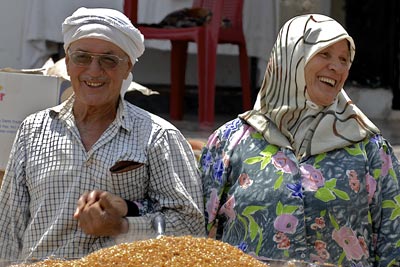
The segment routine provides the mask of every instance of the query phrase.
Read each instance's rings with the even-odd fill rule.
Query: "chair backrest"
[[[238,41],[242,40],[243,36],[243,30],[242,19],[244,0],[193,0],[193,7],[200,7],[210,9],[213,15],[217,14],[213,21],[210,23],[212,23],[211,27],[220,27],[218,35],[220,42],[227,42]]]
[[[222,26],[221,28],[225,30],[231,31],[235,31],[237,30],[242,31],[242,18],[243,0],[194,0],[192,6],[193,7],[200,7],[205,8],[211,11],[213,15],[214,19],[212,17],[211,25],[209,25],[213,27]],[[137,24],[138,0],[124,0],[124,12],[131,20],[133,24]]]
[[[222,21],[226,20],[230,22],[230,25],[226,25],[224,26],[229,26],[229,28],[234,30],[238,29],[241,30],[242,28],[242,23],[243,3],[244,5],[243,0],[226,0],[223,7],[222,14]]]
[[[238,42],[243,41],[244,36],[243,31],[243,26],[242,22],[243,10],[244,0],[226,0],[223,7],[222,14],[222,22],[220,31],[219,36],[220,42]]]
[[[192,7],[198,7],[205,8],[211,11],[212,13],[211,22],[210,20],[209,26],[211,29],[212,33],[214,36],[218,36],[221,24],[223,7],[224,3],[232,0],[194,0],[193,3]]]

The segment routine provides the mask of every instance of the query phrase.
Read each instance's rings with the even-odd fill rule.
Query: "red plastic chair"
[[[205,25],[197,27],[179,28],[160,28],[144,26],[137,26],[146,39],[171,40],[171,81],[170,104],[170,118],[176,120],[181,120],[183,117],[183,111],[185,80],[185,74],[187,58],[187,52],[188,42],[195,42],[197,46],[198,98],[198,111],[199,121],[201,125],[214,125],[215,97],[215,86],[216,70],[217,48],[218,43],[229,43],[239,45],[239,52],[242,93],[242,100],[243,110],[247,110],[251,108],[251,98],[249,60],[247,55],[246,44],[243,32],[242,23],[243,0],[194,0],[192,7],[199,7],[206,8],[212,12],[212,16],[210,22]],[[136,23],[135,17],[132,16],[132,11],[125,9],[125,13]],[[132,1],[137,4],[137,0]]]

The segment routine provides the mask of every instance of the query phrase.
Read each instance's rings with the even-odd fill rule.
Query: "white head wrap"
[[[62,25],[62,32],[64,40],[64,49],[66,52],[72,42],[84,38],[96,38],[111,42],[121,48],[129,57],[132,64],[144,53],[144,38],[138,29],[133,26],[129,18],[128,18],[122,13],[116,10],[103,8],[90,8],[81,7],[75,11],[72,15],[66,18]]]
[[[268,142],[280,146],[290,148],[300,157],[318,154],[351,145],[380,132],[379,129],[366,117],[358,107],[354,105],[343,89],[338,94],[334,102],[326,107],[316,105],[310,101],[307,93],[304,69],[308,61],[321,50],[341,40],[347,40],[349,45],[350,61],[354,60],[355,50],[354,41],[340,24],[331,18],[320,14],[309,14],[295,17],[286,22],[279,32],[276,42],[272,50],[262,86],[260,90],[253,110],[246,112],[240,116],[261,133]]]

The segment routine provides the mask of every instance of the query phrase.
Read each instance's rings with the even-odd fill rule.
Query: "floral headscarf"
[[[318,106],[310,101],[306,89],[304,70],[307,63],[318,52],[335,43],[344,39],[348,40],[350,52],[350,62],[354,60],[355,48],[354,41],[340,24],[331,18],[321,14],[309,14],[295,17],[290,20],[281,28],[271,54],[262,85],[253,110],[239,115],[264,136],[269,143],[292,149],[298,157],[313,155],[344,147],[362,140],[379,132],[378,128],[353,104],[343,89],[338,94],[333,103],[326,107]]]

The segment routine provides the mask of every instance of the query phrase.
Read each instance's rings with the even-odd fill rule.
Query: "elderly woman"
[[[131,70],[137,59],[144,52],[143,36],[121,12],[115,10],[80,8],[63,22],[64,47],[66,54],[66,65],[74,93],[70,98],[58,106],[32,114],[21,124],[14,143],[0,193],[0,258],[17,259],[45,258],[51,256],[69,258],[81,257],[96,250],[121,242],[157,236],[151,222],[160,215],[165,219],[165,233],[173,235],[204,235],[204,222],[201,186],[196,161],[189,144],[180,132],[168,122],[125,101],[122,96],[132,81]]]
[[[390,145],[377,128],[351,101],[342,88],[347,78],[355,53],[354,41],[340,24],[326,16],[316,14],[294,17],[282,27],[272,51],[263,83],[253,110],[247,112],[222,126],[211,135],[200,159],[206,205],[205,210],[208,235],[219,238],[259,258],[292,259],[348,266],[389,266],[400,262],[400,189],[399,185],[400,167]]]

